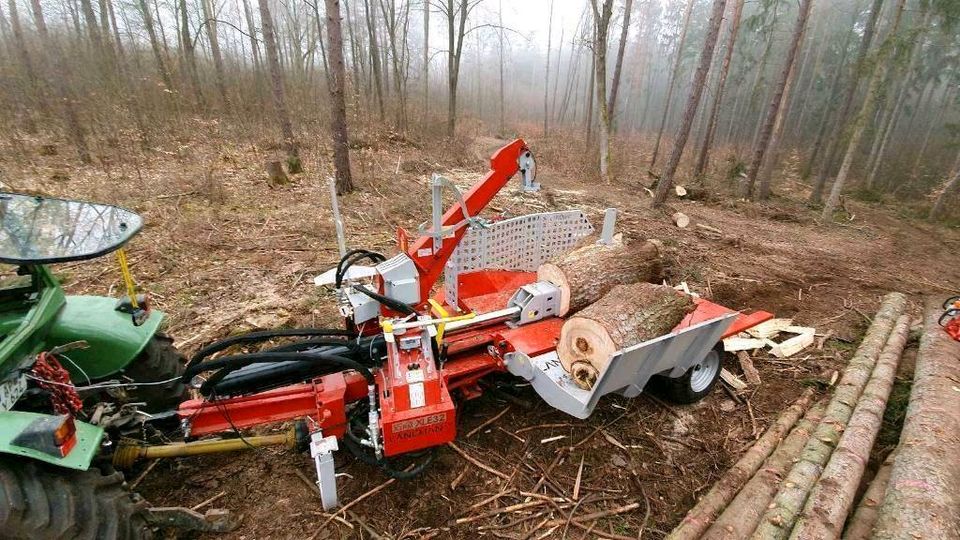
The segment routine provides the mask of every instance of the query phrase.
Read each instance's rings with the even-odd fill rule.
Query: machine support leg
[[[318,480],[316,482],[320,492],[323,509],[329,510],[338,506],[338,500],[333,452],[339,449],[336,437],[332,436],[323,437],[322,431],[318,430],[311,435],[310,451],[314,461]]]

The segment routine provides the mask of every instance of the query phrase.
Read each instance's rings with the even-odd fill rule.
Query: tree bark
[[[229,114],[231,107],[229,96],[227,89],[225,78],[223,58],[221,52],[220,47],[216,14],[211,4],[211,0],[200,0],[205,20],[205,25],[207,36],[210,46],[211,55],[213,60],[217,88],[220,95],[222,109],[224,113]]]
[[[703,141],[699,151],[694,171],[694,177],[701,177],[704,173],[709,162],[709,155],[717,127],[720,112],[726,84],[738,34],[745,0],[735,0],[734,12],[730,25],[730,30],[726,44],[726,49],[722,63],[716,91]]]
[[[957,167],[953,172],[950,178],[935,200],[928,215],[928,220],[935,221],[943,218],[946,213],[947,202],[957,194],[960,190],[960,167]],[[960,161],[960,155],[958,155],[958,161]]]
[[[608,31],[612,14],[613,0],[602,0],[602,6],[597,6],[597,0],[590,0],[593,10],[595,25],[594,60],[596,88],[595,89],[599,120],[599,160],[600,180],[604,183],[609,182],[609,161],[610,157],[609,142],[611,124],[606,96],[607,96],[606,75]]]
[[[922,537],[948,540],[960,538],[960,458],[960,393],[957,389],[960,378],[960,342],[954,341],[937,323],[942,311],[939,298],[929,297],[924,304],[925,323],[918,354],[911,393],[896,459],[874,531],[874,538],[878,540],[899,539]]]
[[[668,286],[649,283],[634,283],[626,285],[617,285],[599,300],[566,320],[563,324],[556,350],[563,367],[571,374],[574,382],[583,388],[590,389],[604,369],[614,352],[669,333],[696,307],[691,297]]]
[[[543,134],[545,138],[548,135],[549,115],[550,65],[552,49],[552,29],[554,1],[551,0],[549,9],[548,22],[548,37],[546,57],[544,93],[543,116]]]
[[[630,24],[633,0],[625,0],[623,19],[618,49],[611,86],[609,100],[607,107],[609,115],[611,119],[611,125],[613,125],[617,118],[616,107],[621,77],[623,63]]]
[[[843,129],[846,125],[846,120],[849,115],[859,84],[861,74],[863,70],[881,12],[882,5],[884,0],[872,0],[871,10],[866,23],[863,36],[858,52],[857,58],[852,68],[849,81],[844,95],[843,104],[838,115],[837,126],[841,126],[841,130],[836,130],[830,138],[812,191],[809,199],[811,203],[817,204],[821,201],[828,174],[841,138]]]
[[[870,540],[872,536],[872,531],[877,521],[879,506],[882,502],[888,485],[896,455],[896,451],[890,453],[880,467],[861,498],[855,512],[850,518],[842,536],[843,540]]]
[[[457,114],[457,95],[462,48],[466,29],[466,20],[469,12],[468,7],[468,0],[447,0],[445,14],[447,18],[448,36],[448,100],[447,135],[451,137],[455,135]],[[502,44],[502,27],[500,39]]]
[[[906,0],[899,0],[896,7],[893,21],[887,38],[877,52],[876,65],[861,108],[850,129],[851,134],[842,163],[821,214],[821,220],[825,222],[831,221],[840,197],[844,188],[857,151],[865,131],[869,119],[873,112],[874,105],[882,82],[885,78],[888,66],[888,58],[894,45]]]
[[[759,185],[757,195],[758,200],[767,200],[771,193],[772,176],[776,165],[785,122],[785,118],[789,111],[786,107],[781,106],[777,114],[768,148],[759,172]],[[790,97],[797,74],[796,64],[793,65],[782,97],[781,104],[787,103]]]
[[[336,188],[339,195],[353,190],[349,152],[345,96],[345,72],[343,52],[343,42],[339,0],[325,0],[326,10],[326,22],[327,36],[329,40],[327,50],[329,55],[330,75],[330,83],[329,87],[331,102],[331,129],[334,151],[334,163],[336,171]]]
[[[287,108],[285,89],[277,49],[277,43],[267,0],[258,0],[264,44],[265,44],[266,58],[271,77],[271,83],[274,106],[283,141],[283,146],[287,154],[288,169],[292,175],[303,171],[297,142]]]
[[[378,113],[381,123],[385,118],[385,110],[382,79],[381,66],[379,59],[380,55],[377,34],[376,21],[371,15],[368,0],[363,0],[365,18],[367,27],[370,47],[370,52],[372,59],[371,66],[374,82],[374,87]]]
[[[626,245],[616,242],[611,245],[590,243],[562,255],[547,263],[542,264],[538,270],[538,280],[551,282],[559,288],[561,292],[559,317],[574,313],[597,301],[612,288],[617,285],[634,283],[642,281],[659,281],[661,277],[662,261],[659,250],[653,242],[644,242]]]
[[[37,99],[37,103],[43,116],[50,116],[50,108],[42,82],[41,77],[39,77],[27,47],[19,17],[16,0],[8,0],[11,28],[17,52],[29,85],[30,92]],[[37,128],[33,115],[28,111],[25,117],[27,132],[35,132]]]
[[[190,28],[186,0],[179,0],[181,46],[186,64],[186,69],[192,92],[197,106],[201,109],[205,108],[204,98],[198,72],[193,41],[190,34]]]
[[[841,534],[848,515],[855,502],[856,494],[873,446],[882,424],[883,416],[893,385],[898,365],[909,334],[910,315],[902,315],[898,320],[890,337],[879,357],[875,368],[830,459],[810,493],[803,512],[791,534],[791,538],[797,540],[818,540],[824,538],[838,538]]]
[[[164,59],[163,52],[157,36],[149,6],[147,5],[146,0],[139,0],[140,11],[145,29],[147,31],[155,61],[157,70],[167,90],[173,91],[174,89],[169,70]]]
[[[673,186],[674,177],[687,142],[697,109],[700,103],[707,76],[709,72],[725,9],[727,0],[714,0],[712,12],[698,66],[691,86],[691,90],[684,110],[682,120],[675,137],[670,157],[657,187],[656,193],[652,203],[655,207],[663,204]]]
[[[754,540],[786,539],[803,507],[808,494],[830,456],[852,414],[854,408],[875,367],[877,359],[891,334],[897,319],[904,313],[907,303],[906,297],[899,292],[886,295],[864,338],[844,372],[827,407],[824,417],[807,443],[798,462],[794,464],[752,536]]]
[[[665,128],[670,108],[682,58],[682,54],[686,40],[694,0],[688,0],[684,11],[682,28],[668,86],[668,91],[654,148],[652,154],[650,165],[651,168],[655,166],[658,156],[663,133]]]
[[[811,407],[754,475],[722,510],[720,515],[701,537],[705,540],[737,540],[748,537],[756,528],[771,499],[775,496],[784,477],[797,459],[816,427],[823,417],[826,405],[826,399]]]
[[[756,181],[773,133],[776,120],[781,108],[786,88],[807,23],[813,0],[802,0],[785,61],[762,127],[754,147],[753,156],[741,194],[745,197],[752,197],[754,186]]]

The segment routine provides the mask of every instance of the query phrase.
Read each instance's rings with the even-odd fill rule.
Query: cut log
[[[921,337],[911,393],[895,462],[874,531],[874,538],[882,540],[897,538],[915,538],[960,539],[960,421],[960,343],[953,340],[938,324],[937,320],[942,310],[938,300],[928,297],[925,307],[925,327]]]
[[[861,499],[854,514],[849,520],[843,535],[843,540],[870,540],[872,536],[872,531],[877,520],[879,507],[883,500],[891,474],[896,454],[896,451],[890,453],[877,472]]]
[[[861,343],[847,367],[826,410],[824,417],[805,447],[798,462],[792,467],[753,535],[755,539],[764,540],[785,538],[790,533],[811,489],[828,459],[850,417],[857,402],[872,373],[878,357],[888,339],[897,320],[906,308],[906,297],[900,293],[891,293],[885,296],[881,306]]]
[[[789,470],[823,416],[826,405],[826,399],[811,407],[783,441],[763,464],[763,465],[724,509],[702,538],[714,540],[718,539],[737,540],[748,537],[757,526],[770,501],[776,493],[783,477]]]
[[[742,380],[734,374],[729,372],[726,368],[722,368],[721,371],[720,377],[723,382],[727,384],[735,390],[739,392],[748,388],[748,385]]]
[[[809,496],[803,511],[790,537],[799,540],[818,540],[822,538],[838,538],[842,532],[845,521],[855,501],[856,493],[872,448],[881,427],[883,416],[903,349],[909,335],[910,315],[901,315],[886,345],[880,355],[873,373],[858,402],[834,452]]]
[[[808,388],[794,403],[790,405],[750,448],[713,486],[710,490],[687,514],[679,525],[667,536],[667,540],[692,540],[701,536],[720,512],[724,509],[742,487],[755,473],[784,437],[802,416],[812,400],[813,390]]]
[[[671,215],[673,221],[677,227],[681,228],[685,228],[689,226],[690,222],[690,218],[685,214],[681,212],[677,212]]]
[[[561,293],[559,316],[564,316],[578,311],[597,301],[615,286],[640,282],[657,282],[661,281],[662,263],[659,248],[650,240],[641,243],[626,245],[619,241],[609,245],[593,243],[582,246],[540,266],[537,273],[538,280],[550,282],[558,287]]]
[[[676,185],[674,189],[677,196],[681,198],[687,195],[687,191],[684,187],[680,185]]]
[[[749,354],[745,351],[740,350],[736,355],[747,382],[752,385],[761,385],[761,380],[758,371],[755,367]]]
[[[580,386],[589,389],[599,373],[604,369],[613,353],[624,348],[667,334],[689,313],[695,309],[695,304],[689,296],[679,292],[668,286],[648,283],[617,285],[598,301],[565,321],[561,329],[557,352],[563,366]],[[587,364],[594,369],[596,373],[587,373]],[[574,363],[586,364],[577,366],[578,371],[574,373]]]

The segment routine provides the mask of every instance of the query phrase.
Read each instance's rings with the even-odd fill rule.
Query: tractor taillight
[[[38,418],[32,422],[15,437],[11,444],[19,447],[33,449],[57,457],[65,457],[75,446],[77,441],[75,420],[72,415],[61,415],[57,416],[45,416]]]

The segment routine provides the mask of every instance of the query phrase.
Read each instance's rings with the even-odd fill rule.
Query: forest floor
[[[537,538],[543,535],[581,537],[586,531],[544,520],[548,508],[559,518],[574,509],[580,515],[638,502],[636,510],[595,521],[596,530],[615,535],[661,537],[808,384],[823,391],[833,372],[846,364],[884,292],[948,294],[960,281],[955,250],[960,250],[960,232],[901,217],[897,208],[846,201],[853,220],[824,226],[804,203],[807,188],[785,172],[775,199],[763,205],[714,196],[701,201],[671,200],[666,210],[650,209],[646,173],[621,171],[619,180],[606,186],[589,180],[566,155],[579,152],[572,143],[531,140],[544,190],[539,194],[520,194],[517,180],[494,200],[488,213],[516,214],[578,208],[598,227],[605,207],[620,209],[618,228],[628,238],[659,238],[667,248],[669,282],[686,281],[692,290],[731,308],[765,309],[831,336],[821,351],[813,348],[786,360],[755,358],[763,383],[736,398],[718,387],[706,400],[691,406],[668,406],[652,398],[605,397],[591,418],[579,421],[547,406],[528,390],[520,394],[530,409],[489,394],[465,404],[460,415],[460,449],[512,478],[508,481],[474,466],[448,447],[422,478],[392,483],[359,503],[344,518],[328,522],[312,489],[299,475],[314,476],[310,455],[275,449],[159,462],[136,487],[155,506],[191,506],[223,492],[214,504],[242,515],[242,527],[222,538],[471,537]],[[276,152],[254,146],[189,142],[157,148],[146,155],[102,147],[96,166],[76,167],[72,155],[40,155],[38,142],[25,141],[16,153],[5,153],[0,163],[5,188],[125,205],[143,214],[147,226],[128,249],[134,275],[170,317],[168,330],[185,353],[236,330],[284,325],[324,326],[338,324],[332,294],[315,289],[312,278],[336,264],[337,252],[326,184],[317,173],[300,175],[289,186],[268,187],[262,163]],[[422,145],[386,135],[353,144],[357,191],[341,199],[349,245],[393,252],[396,226],[412,230],[429,216],[428,174],[439,171],[464,187],[484,175],[488,156],[503,141],[487,138]],[[111,258],[56,267],[70,293],[118,294],[121,284]],[[452,520],[524,500],[523,491],[571,497],[582,462],[581,505],[559,511],[546,505],[454,526]],[[388,480],[383,474],[341,452],[337,459],[341,502],[347,502]],[[716,240],[694,227],[677,229],[668,216],[674,210],[724,232],[726,239]],[[308,171],[319,169],[319,150],[307,147],[304,162]],[[463,435],[508,407],[503,417],[467,439]],[[500,499],[471,508],[499,493]]]

